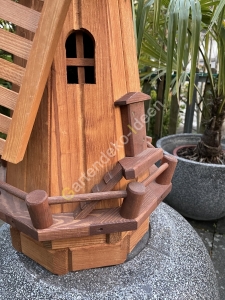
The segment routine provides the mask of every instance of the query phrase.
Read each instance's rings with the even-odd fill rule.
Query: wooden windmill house
[[[71,271],[123,263],[131,251],[149,229],[149,216],[171,189],[171,180],[176,164],[172,157],[163,156],[162,150],[152,147],[150,138],[146,137],[144,103],[150,97],[140,92],[130,0],[21,0],[17,3],[11,0],[0,0],[0,18],[17,25],[15,34],[0,29],[0,48],[14,55],[14,64],[0,59],[0,77],[14,83],[13,91],[0,86],[0,104],[14,111],[11,118],[0,114],[0,131],[7,134],[6,141],[0,138],[0,153],[7,162],[7,183],[0,182],[0,218],[11,225],[12,244],[17,249],[55,274],[64,274]],[[161,165],[158,169],[154,164],[161,159]]]

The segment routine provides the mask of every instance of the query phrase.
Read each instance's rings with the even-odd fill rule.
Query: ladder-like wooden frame
[[[57,45],[71,0],[45,0],[41,13],[9,0],[0,0],[0,18],[27,29],[28,30],[35,33],[33,42],[1,29],[0,30],[0,49],[4,50],[27,60],[26,68],[17,65],[0,58],[0,77],[13,83],[20,86],[19,94],[0,86],[0,105],[4,106],[14,111],[12,118],[0,114],[0,132],[7,133],[7,140],[0,139],[0,153],[3,159],[13,163],[17,163],[22,160],[25,152],[42,96]]]

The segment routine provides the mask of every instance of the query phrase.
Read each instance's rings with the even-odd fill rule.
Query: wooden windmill
[[[0,0],[0,17],[17,25],[17,35],[0,30],[0,48],[15,55],[14,64],[0,60],[0,77],[13,82],[16,86],[16,92],[0,87],[0,104],[14,111],[11,118],[0,115],[0,131],[7,134],[6,141],[0,139],[0,155],[9,162],[7,166],[7,183],[0,182],[0,218],[11,225],[11,234],[13,246],[55,274],[64,274],[71,271],[122,263],[149,228],[149,216],[171,189],[171,180],[176,164],[172,157],[163,156],[162,150],[152,147],[150,138],[146,137],[144,103],[150,97],[140,92],[130,1],[126,0],[58,0],[32,1],[22,0],[17,3],[10,0]],[[161,165],[158,169],[154,164],[161,159]],[[33,40],[30,42],[31,32],[35,32]]]

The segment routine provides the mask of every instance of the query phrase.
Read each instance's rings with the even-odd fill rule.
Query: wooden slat
[[[27,61],[26,71],[24,77],[23,83],[21,87],[16,108],[14,112],[12,124],[11,124],[3,154],[3,159],[15,163],[17,163],[22,160],[24,155],[31,132],[37,113],[43,93],[55,52],[61,32],[66,16],[71,0],[57,0],[53,1],[45,1],[42,11],[38,28],[33,41],[33,45],[30,54],[31,59]]]
[[[2,154],[5,143],[5,140],[1,138],[0,139],[0,154]]]
[[[94,66],[95,64],[95,60],[90,58],[67,58],[66,61],[67,66],[79,66],[77,67]]]
[[[2,114],[0,114],[0,132],[5,133],[7,134],[10,126],[11,120],[11,118]]]
[[[7,80],[16,84],[20,86],[24,75],[25,69],[17,65],[0,58],[0,78]]]
[[[32,42],[26,39],[15,34],[9,32],[3,29],[0,29],[0,48],[10,53],[25,59],[29,59],[28,58],[32,44]]]
[[[4,86],[0,86],[0,105],[1,105],[8,108],[12,110],[14,110],[18,96],[18,93],[17,93],[13,91],[3,87]]]
[[[162,149],[156,148],[147,148],[147,149],[138,155],[134,157],[126,157],[119,161],[123,169],[124,175],[124,176],[127,180],[137,178],[142,173],[163,157],[163,153]]]
[[[46,248],[54,250],[65,248],[73,248],[77,247],[90,246],[102,244],[105,244],[106,240],[106,235],[104,234],[100,234],[95,236],[81,237],[77,237],[69,239],[64,239],[48,241],[42,242],[42,245]]]
[[[60,196],[50,197],[48,198],[48,202],[50,205],[53,204],[58,204],[69,203],[78,202],[95,201],[106,200],[111,199],[124,198],[127,196],[127,193],[128,192],[120,190],[122,191],[112,191],[96,193],[79,194],[71,196],[72,195],[64,196]]]
[[[118,162],[115,167],[109,172],[106,173],[103,179],[100,183],[96,185],[92,188],[92,192],[95,194],[99,192],[104,192],[111,191],[115,186],[122,178],[123,177],[122,172],[122,168],[121,166]],[[86,217],[96,206],[98,202],[99,201],[93,201],[91,202],[87,202],[85,206],[76,208],[78,209],[74,211],[74,218],[77,219],[81,219]],[[123,198],[125,196],[121,195],[122,199]]]
[[[0,8],[1,6],[0,13],[0,18],[4,20],[8,21],[14,24],[27,29],[33,32],[35,32],[37,28],[40,16],[40,13],[27,7],[10,0],[0,0]]]

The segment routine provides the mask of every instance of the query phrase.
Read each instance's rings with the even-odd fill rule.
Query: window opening
[[[71,33],[67,39],[66,44],[66,54],[67,76],[67,83],[70,84],[96,84],[95,77],[95,43],[93,38],[91,34],[86,31],[78,30]]]

